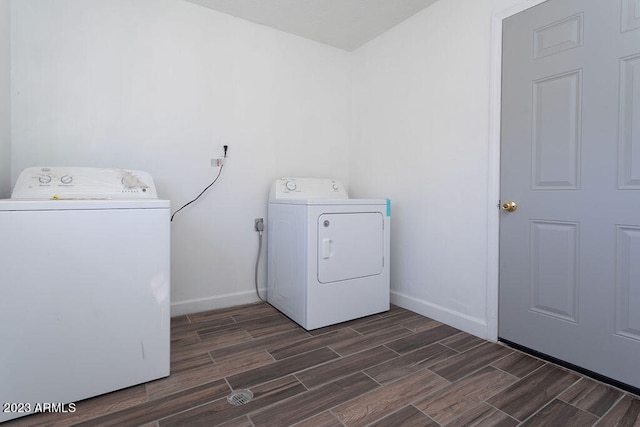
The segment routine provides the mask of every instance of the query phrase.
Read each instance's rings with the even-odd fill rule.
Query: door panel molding
[[[625,32],[640,29],[640,0],[622,0],[621,32]]]
[[[616,232],[617,249],[616,260],[616,334],[623,337],[640,340],[640,313],[630,308],[630,301],[640,301],[640,265],[634,264],[630,260],[640,258],[640,226],[632,226],[616,225]]]
[[[620,114],[618,158],[618,189],[640,190],[640,54],[620,59],[620,104],[619,108]]]
[[[577,324],[579,277],[579,223],[533,220],[530,224],[530,239],[531,243],[530,254],[530,311]]]
[[[553,23],[539,28],[534,31],[533,60],[582,46],[583,42],[583,22],[584,18],[583,14],[577,14]]]
[[[531,182],[533,190],[548,189],[576,190],[580,188],[580,157],[582,118],[581,108],[582,80],[582,69],[543,78],[533,82],[532,97],[533,101],[532,112],[532,162],[531,169],[532,173]]]

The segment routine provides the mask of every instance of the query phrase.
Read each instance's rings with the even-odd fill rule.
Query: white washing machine
[[[267,286],[267,299],[269,303],[307,330],[318,328],[389,310],[390,296],[389,262],[390,218],[390,202],[386,199],[349,199],[345,188],[339,181],[328,179],[302,178],[281,178],[273,183],[269,198],[267,232],[268,241]]]
[[[35,412],[45,403],[66,404],[169,375],[170,275],[170,205],[168,200],[158,200],[152,177],[141,171],[83,168],[52,168],[27,168],[17,180],[11,199],[0,200],[0,378],[0,401],[4,405],[0,414],[0,422]]]

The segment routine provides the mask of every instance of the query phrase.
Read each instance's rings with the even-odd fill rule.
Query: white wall
[[[333,175],[348,183],[353,196],[392,198],[392,301],[480,336],[491,337],[491,321],[497,314],[491,300],[497,293],[497,276],[491,266],[497,230],[497,211],[493,211],[496,177],[496,143],[490,136],[491,94],[491,17],[527,0],[441,0],[351,54],[222,15],[182,0],[95,0],[31,0],[16,2],[12,12],[13,110],[13,170],[39,163],[147,168],[155,177],[161,193],[177,207],[198,193],[217,171],[209,166],[209,159],[228,143],[231,156],[215,189],[202,200],[179,214],[172,226],[172,282],[175,313],[233,304],[253,300],[253,273],[257,236],[252,230],[253,218],[265,216],[268,186],[277,175]]]
[[[497,274],[491,265],[497,263],[492,247],[497,237],[497,199],[494,186],[496,180],[495,142],[490,139],[491,37],[492,16],[522,1],[516,0],[441,0],[359,49],[354,55],[354,111],[350,164],[351,187],[357,196],[370,197],[381,194],[392,199],[392,301],[480,336],[495,338]]]
[[[6,198],[10,196],[11,188],[11,133],[10,86],[10,0],[0,0],[0,198]]]
[[[276,177],[286,175],[333,176],[348,182],[346,149],[350,133],[349,53],[227,16],[183,0],[32,0],[14,2],[12,11],[13,125],[13,181],[23,167],[41,165],[63,165],[117,167],[148,170],[154,177],[161,197],[171,199],[174,210],[197,195],[213,178],[218,170],[210,166],[211,157],[222,154],[222,145],[229,145],[229,157],[219,181],[201,200],[179,213],[172,224],[172,313],[176,314],[257,300],[254,294],[254,265],[259,237],[253,230],[254,217],[265,217],[269,186]],[[261,268],[262,287],[266,276],[263,261]]]

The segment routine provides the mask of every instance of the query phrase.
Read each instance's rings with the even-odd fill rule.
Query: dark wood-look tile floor
[[[640,426],[640,398],[558,366],[540,360],[502,345],[485,341],[448,326],[395,306],[388,312],[313,331],[307,332],[266,304],[253,304],[172,318],[171,375],[166,378],[78,402],[76,412],[64,414],[38,414],[5,423],[3,427],[26,426],[141,426],[150,427],[193,426],[297,426],[320,427],[343,426],[610,426]],[[236,407],[229,403],[227,397],[238,389],[250,389],[255,397],[247,403]]]

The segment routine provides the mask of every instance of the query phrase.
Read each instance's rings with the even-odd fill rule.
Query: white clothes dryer
[[[144,172],[118,169],[64,168],[27,168],[17,180],[11,199],[0,200],[0,378],[0,401],[13,405],[0,413],[0,422],[43,410],[37,405],[56,403],[58,410],[68,410],[70,403],[169,375],[170,341],[170,255],[169,200],[157,200],[155,187],[150,175]]]
[[[272,305],[304,328],[310,330],[389,310],[390,296],[389,262],[390,258],[390,201],[386,199],[350,199],[344,186],[338,180],[307,178],[280,178],[273,183],[269,198],[267,232],[268,243],[267,264],[267,300]]]

